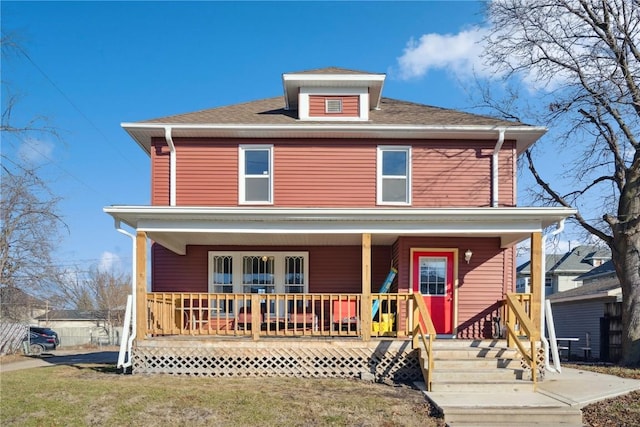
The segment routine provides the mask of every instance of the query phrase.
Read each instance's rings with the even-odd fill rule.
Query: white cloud
[[[487,77],[491,75],[484,65],[480,56],[483,50],[482,40],[488,30],[478,27],[477,27],[454,34],[447,34],[443,35],[435,33],[426,34],[421,36],[418,41],[411,39],[407,44],[402,56],[397,59],[399,67],[400,78],[407,79],[423,77],[429,70],[438,69],[450,70],[458,75],[468,76],[474,73],[480,76]]]
[[[54,149],[54,144],[48,141],[32,138],[26,138],[20,145],[18,149],[18,155],[20,159],[30,164],[37,165],[52,161],[51,157]]]
[[[431,33],[422,35],[417,41],[412,38],[407,44],[402,55],[397,60],[399,78],[405,80],[424,77],[430,70],[444,70],[450,72],[460,79],[467,78],[474,75],[480,78],[492,80],[502,80],[506,74],[504,70],[488,66],[482,56],[486,45],[485,37],[490,35],[488,27],[474,27],[455,34],[443,34]],[[536,65],[517,73],[519,80],[530,93],[541,91],[550,91],[566,83],[570,77],[565,70],[555,67],[554,72],[544,71]],[[524,39],[523,31],[517,27],[502,31],[510,32],[508,38],[499,32],[491,35],[494,39],[502,37],[505,41]],[[505,58],[512,68],[517,68],[523,63],[522,52],[512,48],[513,56]],[[562,56],[562,51],[557,46],[549,45],[545,49],[555,56]],[[585,48],[578,46],[572,46],[576,54],[583,52]],[[533,56],[542,56],[541,50],[537,49],[529,53]]]
[[[98,268],[100,271],[105,272],[113,270],[119,270],[121,267],[121,261],[120,257],[116,254],[108,251],[102,253]]]

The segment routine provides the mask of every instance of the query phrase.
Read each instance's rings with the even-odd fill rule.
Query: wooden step
[[[432,374],[432,384],[439,381],[450,382],[452,381],[461,382],[465,381],[470,382],[477,382],[497,380],[511,380],[520,379],[521,374],[518,370],[502,368],[470,369],[438,369],[436,368]]]
[[[450,359],[442,358],[439,355],[434,361],[434,366],[436,370],[447,369],[464,369],[462,370],[477,369],[504,368],[517,369],[521,368],[521,364],[519,360],[510,359],[490,358]]]
[[[512,392],[529,391],[533,390],[533,383],[529,381],[518,380],[514,379],[487,379],[476,381],[465,380],[446,380],[432,381],[431,388],[433,392],[481,393]]]

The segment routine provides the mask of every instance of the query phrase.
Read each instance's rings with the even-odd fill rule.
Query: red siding
[[[361,293],[361,246],[342,246],[332,247],[328,246],[308,247],[253,247],[249,248],[233,246],[188,246],[186,256],[177,255],[158,244],[152,244],[152,292],[208,292],[208,251],[239,251],[243,250],[260,251],[309,251],[309,291],[317,293]],[[377,291],[385,279],[390,267],[390,247],[374,246],[372,250],[372,292]]]
[[[343,96],[309,95],[309,117],[321,117],[325,116],[330,117],[359,117],[359,95]],[[329,99],[342,99],[342,113],[326,113],[325,101]]]
[[[151,201],[152,205],[169,205],[170,199],[170,192],[169,187],[170,183],[169,170],[169,148],[163,139],[153,138],[151,148],[151,176],[152,186]]]
[[[207,141],[195,140],[188,140],[176,142],[177,164],[177,204],[193,206],[233,206],[238,204],[238,145],[230,143],[217,144],[214,149],[201,149]]]
[[[216,206],[238,206],[238,144],[245,143],[274,145],[274,207],[376,207],[376,150],[378,145],[412,145],[412,207],[476,207],[489,206],[491,202],[491,163],[494,144],[490,141],[446,141],[378,140],[374,141],[316,140],[217,140],[179,139],[175,141],[177,154],[177,205]],[[169,154],[163,140],[155,141],[152,156],[152,204],[167,205],[169,201]],[[499,183],[500,205],[511,206],[515,204],[515,152],[513,142],[507,141],[503,146],[499,162]]]
[[[427,141],[413,144],[412,152],[413,192],[413,207],[446,207],[489,206],[492,198],[491,186],[492,155],[495,144],[490,141]],[[505,143],[503,151],[499,159],[499,192],[501,205],[513,205],[515,201],[513,180],[514,170],[512,143]]]
[[[315,207],[350,207],[375,206],[376,198],[375,190],[376,182],[376,146],[348,144],[338,140],[323,141],[309,145],[297,143],[280,143],[274,149],[274,197],[276,206]]]

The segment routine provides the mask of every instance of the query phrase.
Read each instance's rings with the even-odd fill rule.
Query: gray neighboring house
[[[578,277],[586,273],[610,260],[611,257],[609,249],[603,249],[587,245],[581,245],[564,254],[547,254],[545,258],[545,265],[546,269],[545,280],[545,294],[549,296],[556,293],[566,291],[578,287],[582,285],[582,280]],[[517,267],[516,274],[516,292],[523,293],[530,293],[530,288],[529,284],[530,276],[530,260]]]
[[[576,281],[583,282],[582,286],[562,292],[556,293],[547,298],[551,304],[557,337],[575,337],[581,340],[572,344],[571,348],[572,358],[583,358],[585,354],[583,348],[590,348],[591,359],[612,362],[616,362],[620,359],[621,343],[621,301],[622,297],[621,288],[611,261],[609,261],[577,277]],[[587,333],[590,337],[587,344]]]
[[[114,310],[110,313],[103,310],[92,311],[70,310],[52,310],[47,313],[37,318],[38,326],[51,328],[59,334],[61,346],[77,346],[90,344],[107,345],[114,345],[118,343],[123,327],[115,325],[122,325],[122,319],[124,315],[124,310]]]

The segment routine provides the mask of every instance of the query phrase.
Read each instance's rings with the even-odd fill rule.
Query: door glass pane
[[[232,293],[233,291],[232,256],[213,256],[213,291],[216,293]]]
[[[243,287],[245,293],[275,293],[274,270],[274,256],[243,256]]]
[[[425,257],[421,257],[419,263],[419,274],[420,292],[424,295],[445,295],[446,291],[446,258]]]
[[[304,256],[285,256],[285,293],[303,293],[305,281],[304,272]]]

